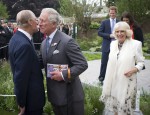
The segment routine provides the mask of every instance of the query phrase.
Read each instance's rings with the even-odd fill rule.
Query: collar
[[[112,19],[111,17],[110,20],[111,22],[112,20],[116,21],[116,18]]]
[[[32,40],[32,36],[27,32],[20,28],[18,28],[18,32],[19,31],[26,35],[29,39],[30,40]]]
[[[57,30],[56,28],[55,31],[50,34],[49,37],[49,38],[53,39],[54,36]]]

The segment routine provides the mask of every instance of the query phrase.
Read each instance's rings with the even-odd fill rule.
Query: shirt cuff
[[[65,82],[65,80],[63,76],[62,72],[61,71],[61,76]]]

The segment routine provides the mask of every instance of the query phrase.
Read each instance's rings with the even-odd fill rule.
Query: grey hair
[[[129,24],[125,22],[121,21],[117,23],[116,23],[113,30],[113,35],[114,33],[115,38],[117,38],[116,33],[116,31],[121,30],[125,31],[126,33],[126,37],[129,39],[133,38],[132,37],[133,32],[132,31],[130,28]]]
[[[49,16],[48,17],[49,21],[52,22],[56,22],[57,26],[60,22],[60,15],[55,9],[51,8],[46,8],[42,9],[42,12],[41,13],[45,12],[48,13]]]
[[[35,14],[30,10],[23,10],[19,12],[16,17],[17,25],[21,27],[24,27],[28,25],[28,20],[34,18],[36,18]]]

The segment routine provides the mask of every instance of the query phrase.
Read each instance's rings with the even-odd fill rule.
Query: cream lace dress
[[[120,115],[133,115],[133,111],[135,106],[135,101],[136,93],[137,81],[136,74],[134,74],[130,77],[127,77],[123,74],[127,71],[134,67],[137,67],[139,71],[143,68],[144,64],[144,58],[142,52],[142,46],[140,42],[132,39],[126,39],[126,41],[125,41],[120,49],[118,47],[118,40],[112,42],[111,45],[110,49],[109,60],[107,66],[106,74],[103,87],[102,94],[100,97],[100,100],[105,103],[105,109],[119,113],[117,114]],[[136,62],[136,66],[135,64]]]

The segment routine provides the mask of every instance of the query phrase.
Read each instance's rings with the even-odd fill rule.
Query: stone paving
[[[80,78],[83,83],[85,83],[90,84],[96,86],[99,84],[98,76],[99,76],[100,69],[100,65],[101,61],[99,60],[96,60],[92,61],[88,61],[88,69],[80,75]],[[141,71],[141,72],[138,73],[137,82],[138,84],[137,88],[139,89],[141,94],[144,92],[142,91],[149,93],[150,93],[150,60],[145,60],[145,63],[146,69]],[[115,115],[112,112],[108,111],[103,111],[103,115]],[[134,111],[135,115],[143,115],[141,111],[135,111],[135,113]]]

